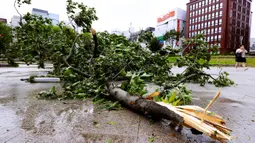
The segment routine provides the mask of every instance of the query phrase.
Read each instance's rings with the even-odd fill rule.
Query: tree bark
[[[165,107],[158,104],[153,101],[142,98],[138,96],[134,96],[130,95],[125,91],[119,88],[115,87],[113,83],[108,83],[107,86],[109,94],[116,100],[120,102],[123,105],[137,112],[141,113],[145,115],[150,115],[153,117],[154,117],[171,120],[172,121],[178,124],[183,124],[184,122],[183,118],[177,114],[170,110]]]

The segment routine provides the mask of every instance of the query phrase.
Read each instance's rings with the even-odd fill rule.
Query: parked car
[[[255,42],[252,46],[251,48],[250,46],[250,53],[248,54],[255,54]]]

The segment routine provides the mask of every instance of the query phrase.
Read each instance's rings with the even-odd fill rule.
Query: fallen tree
[[[41,41],[48,44],[38,43],[36,43],[37,47],[30,47],[22,53],[29,52],[28,55],[36,55],[38,59],[41,68],[45,59],[51,60],[54,65],[54,70],[51,74],[60,78],[63,84],[64,92],[62,95],[56,95],[55,88],[50,91],[45,93],[41,92],[40,96],[45,98],[56,99],[82,99],[91,98],[95,103],[104,100],[108,100],[112,97],[120,103],[138,112],[171,120],[177,124],[181,124],[185,123],[183,117],[155,102],[163,102],[176,106],[188,104],[191,100],[190,93],[183,84],[189,82],[200,83],[202,86],[209,82],[213,83],[217,86],[227,86],[234,83],[228,78],[226,73],[220,73],[218,77],[214,77],[204,72],[204,69],[209,69],[210,53],[208,53],[207,45],[205,38],[202,34],[197,35],[190,39],[185,40],[184,43],[191,45],[196,45],[196,49],[190,49],[190,53],[177,59],[175,66],[187,68],[181,73],[176,74],[171,71],[172,65],[169,61],[173,53],[170,54],[166,51],[162,52],[158,45],[152,47],[159,42],[148,42],[148,48],[142,48],[139,43],[127,40],[124,36],[120,36],[106,32],[101,32],[97,33],[91,26],[92,22],[98,18],[95,15],[95,9],[89,8],[83,4],[76,3],[71,0],[67,0],[67,13],[71,24],[75,29],[75,25],[82,28],[84,32],[80,33],[67,27],[61,22],[57,27],[57,32],[48,29],[50,33],[44,33]],[[37,27],[32,24],[39,20],[39,25],[46,25],[52,22],[27,14],[25,17],[27,22],[22,24],[16,35],[18,40],[16,44],[24,43],[29,44],[29,40],[32,41],[39,39],[29,36],[18,37],[28,31],[35,34]],[[149,96],[151,101],[142,97],[148,92],[145,87],[146,83],[153,83],[163,88],[153,96]],[[111,83],[122,80],[120,88],[111,84]],[[51,36],[53,39],[44,38],[53,32],[56,36]],[[38,49],[47,49],[47,51],[42,50],[38,53],[33,53]],[[80,12],[75,13],[77,7]],[[44,48],[48,45],[52,48]],[[110,109],[115,108],[112,105]]]

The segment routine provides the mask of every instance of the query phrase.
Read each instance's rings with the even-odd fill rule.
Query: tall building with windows
[[[249,51],[249,44],[251,24],[250,19],[251,21],[251,4],[252,0],[191,0],[187,5],[187,13],[186,34],[186,38],[192,37],[200,33],[204,33],[204,34],[209,45],[210,46],[218,45],[220,53],[233,52],[243,43]]]

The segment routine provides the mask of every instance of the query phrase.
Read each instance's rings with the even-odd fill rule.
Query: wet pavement
[[[147,142],[162,143],[170,142],[179,143],[187,142],[198,143],[216,142],[205,135],[192,135],[189,129],[184,128],[181,133],[175,132],[164,123],[157,121],[153,122],[143,116],[124,108],[118,111],[107,111],[102,109],[98,109],[91,101],[75,101],[41,100],[36,98],[37,93],[43,90],[47,90],[53,86],[60,88],[60,85],[55,83],[45,84],[36,83],[32,84],[20,81],[21,78],[27,78],[31,75],[42,75],[51,70],[50,68],[37,70],[36,66],[25,67],[27,66],[21,66],[18,68],[0,68],[0,142],[17,143],[85,143],[149,143]],[[250,69],[246,71],[242,70],[237,70],[233,68],[223,68],[230,73],[230,77],[238,84],[234,86],[223,88],[221,96],[209,110],[210,110],[226,118],[227,126],[233,130],[233,134],[236,138],[230,142],[245,143],[255,143],[255,94],[255,74],[255,69]],[[207,85],[203,87],[195,84],[188,84],[188,88],[193,91],[193,103],[204,108],[214,96],[219,89],[211,85]],[[220,69],[216,68],[212,68],[209,73],[217,75]],[[180,72],[184,69],[176,69],[175,72]]]

